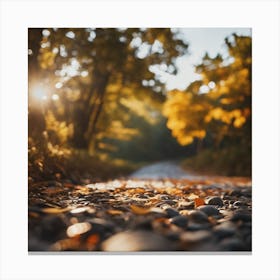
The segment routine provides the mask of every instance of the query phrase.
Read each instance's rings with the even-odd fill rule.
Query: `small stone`
[[[240,196],[241,194],[241,190],[237,189],[230,191],[229,194],[231,196]]]
[[[206,215],[211,216],[215,216],[220,214],[218,209],[211,205],[202,205],[204,206],[199,206],[198,209],[206,214]]]
[[[200,223],[190,222],[188,225],[188,231],[195,231],[202,230],[206,230],[210,228],[210,224],[206,223],[202,224]]]
[[[233,204],[234,207],[246,206],[248,204],[245,202],[239,201],[235,201]]]
[[[104,219],[98,218],[94,218],[87,220],[92,226],[91,232],[102,234],[104,234],[104,232],[113,232],[115,229],[116,225],[112,222],[108,221]]]
[[[176,210],[172,208],[166,208],[165,211],[166,212],[168,217],[171,218],[179,215],[179,212]]]
[[[219,211],[224,217],[231,217],[233,214],[234,213],[230,210],[223,210],[223,209]]]
[[[210,232],[206,230],[197,230],[199,231],[191,232],[186,232],[181,235],[181,241],[189,243],[195,243],[203,241],[208,239],[211,238],[211,232]]]
[[[190,210],[182,210],[178,213],[180,213],[180,215],[187,216],[188,216],[188,215],[190,212]]]
[[[177,204],[177,202],[173,200],[165,200],[163,201],[162,201],[156,204],[155,207],[160,207],[164,209],[168,207],[173,206]]]
[[[194,210],[189,213],[189,217],[193,222],[202,223],[208,222],[208,216],[203,212],[199,210]]]
[[[194,209],[194,205],[195,205],[194,201],[184,201],[179,203],[179,207],[178,210],[193,209]]]
[[[216,236],[220,239],[227,237],[229,237],[235,234],[236,230],[236,229],[235,225],[231,222],[225,222],[223,223],[218,225],[213,228],[213,231]]]
[[[176,216],[171,219],[170,220],[171,223],[177,225],[175,226],[181,227],[183,228],[187,226],[188,222],[188,218],[185,216],[184,216],[178,215],[180,216]]]
[[[230,238],[226,238],[222,239],[221,243],[220,243],[222,251],[250,251],[250,250],[246,248],[244,244],[239,238],[233,237],[228,237]]]
[[[235,222],[239,220],[246,222],[250,222],[252,219],[251,215],[247,213],[238,212],[236,213],[231,217],[231,221],[234,221]]]
[[[216,196],[212,197],[210,197],[207,202],[208,205],[215,205],[222,206],[224,205],[223,201],[220,197]]]
[[[36,236],[30,236],[30,234],[29,233],[28,240],[28,251],[46,251],[48,250],[49,244],[45,242],[38,239],[37,238]]]
[[[117,233],[106,240],[102,243],[101,248],[104,251],[117,251],[121,252],[130,251],[170,251],[175,250],[173,243],[166,238],[158,234],[148,231],[127,231],[125,232]]]
[[[168,200],[171,198],[167,195],[161,195],[158,197],[162,200]]]
[[[43,219],[41,225],[40,229],[42,238],[47,241],[54,241],[63,233],[66,228],[66,225],[62,217],[58,216],[54,215],[56,216],[51,215],[53,216],[48,216]]]
[[[242,190],[242,195],[248,198],[251,198],[252,196],[252,194],[251,190]]]
[[[149,199],[149,196],[144,194],[140,194],[139,193],[138,198],[143,199]]]

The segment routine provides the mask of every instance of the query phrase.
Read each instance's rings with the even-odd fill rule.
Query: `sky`
[[[177,88],[181,90],[185,89],[192,81],[199,79],[199,75],[195,73],[194,69],[194,65],[200,63],[201,59],[207,51],[211,58],[215,56],[219,53],[225,56],[226,50],[224,43],[224,39],[234,33],[238,35],[242,35],[251,36],[251,28],[187,28],[185,29],[180,29],[180,31],[184,40],[189,43],[189,54],[186,55],[177,59],[176,63],[178,68],[178,72],[176,76],[172,75],[165,74],[162,78],[166,81],[166,86],[168,90],[173,90],[171,89]]]

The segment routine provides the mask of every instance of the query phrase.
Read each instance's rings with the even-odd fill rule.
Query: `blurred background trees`
[[[242,174],[250,175],[251,171],[251,68],[252,61],[251,48],[251,37],[238,36],[234,34],[231,38],[226,38],[225,41],[228,52],[228,57],[222,58],[221,54],[211,59],[206,53],[203,58],[202,63],[196,67],[197,73],[201,74],[202,80],[191,83],[185,91],[174,91],[169,93],[168,98],[164,106],[164,113],[168,119],[167,125],[171,130],[174,137],[183,145],[188,145],[196,140],[199,149],[204,146],[213,150],[209,155],[209,149],[205,155],[200,158],[202,162],[197,164],[205,165],[204,161],[211,162],[218,165],[220,169],[226,168],[226,173],[235,175]],[[210,165],[207,170],[211,169]]]
[[[212,58],[206,54],[196,69],[202,79],[191,83],[185,91],[175,90],[167,93],[164,81],[155,69],[173,75],[177,72],[176,59],[187,53],[188,45],[175,31],[167,28],[32,28],[28,32],[28,83],[29,105],[28,111],[29,139],[29,175],[32,179],[69,177],[69,173],[82,172],[93,173],[94,177],[103,176],[104,170],[109,172],[108,176],[114,176],[113,171],[122,173],[131,170],[134,163],[179,158],[187,158],[211,150],[211,154],[225,152],[224,158],[229,155],[229,149],[235,149],[243,153],[240,165],[240,156],[231,151],[230,164],[234,167],[225,173],[234,175],[241,174],[245,164],[250,170],[251,146],[251,38],[234,35],[225,40],[228,50],[228,58],[219,56]]]

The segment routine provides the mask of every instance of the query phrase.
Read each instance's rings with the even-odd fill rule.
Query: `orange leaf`
[[[140,215],[144,215],[150,212],[150,208],[145,208],[134,205],[131,205],[131,209],[133,213]]]
[[[57,214],[69,211],[72,208],[67,207],[65,208],[44,208],[43,207],[42,212],[49,214]]]
[[[94,234],[90,235],[87,239],[86,246],[87,244],[87,249],[89,250],[93,250],[98,242],[100,241],[100,238],[98,234]]]
[[[200,198],[195,198],[194,200],[195,204],[195,208],[199,207],[200,206],[205,204],[205,203],[204,199]]]
[[[111,215],[119,215],[123,214],[123,211],[115,209],[111,209],[107,210],[107,213]]]

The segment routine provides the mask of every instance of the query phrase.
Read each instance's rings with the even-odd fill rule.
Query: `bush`
[[[228,147],[223,149],[218,150],[210,149],[202,151],[195,156],[187,159],[182,162],[182,167],[193,170],[197,172],[208,174],[222,175],[229,176],[251,176],[251,150],[249,147],[247,150],[241,149],[237,146],[232,147]]]

